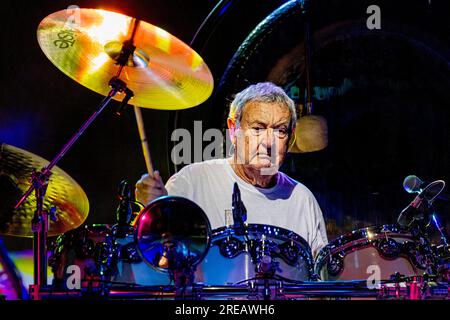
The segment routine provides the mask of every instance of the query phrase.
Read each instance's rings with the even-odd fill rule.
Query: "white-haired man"
[[[225,211],[231,209],[233,186],[236,181],[240,189],[242,200],[247,210],[247,223],[254,223],[271,225],[291,230],[303,237],[310,245],[314,256],[328,242],[322,212],[313,194],[303,185],[278,170],[284,160],[289,147],[289,141],[295,130],[296,116],[295,105],[282,89],[268,82],[251,85],[236,95],[231,105],[227,122],[234,151],[230,158],[210,160],[185,166],[164,184],[158,172],[151,176],[145,173],[136,185],[136,199],[145,204],[163,195],[182,196],[195,202],[205,211],[213,229],[225,226]]]

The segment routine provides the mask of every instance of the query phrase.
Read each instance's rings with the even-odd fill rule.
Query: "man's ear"
[[[295,134],[295,125],[290,131],[288,138],[289,138],[288,141],[288,150],[292,148],[292,147],[296,142],[296,138],[297,138]]]
[[[236,133],[235,135],[236,129],[236,123],[234,119],[228,118],[227,119],[227,125],[229,130],[230,138],[231,141],[234,145],[236,142]]]

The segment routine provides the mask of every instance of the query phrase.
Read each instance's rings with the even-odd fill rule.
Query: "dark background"
[[[325,150],[309,154],[294,154],[289,156],[283,170],[309,187],[316,196],[324,213],[330,240],[343,233],[364,226],[393,223],[399,213],[414,197],[403,191],[402,182],[408,174],[415,174],[426,180],[450,179],[449,105],[450,99],[448,1],[375,1],[313,1],[311,16],[314,42],[313,59],[313,84],[315,92],[316,112],[327,118],[329,129],[329,145]],[[93,111],[102,97],[78,84],[59,71],[43,54],[36,39],[36,28],[44,16],[72,5],[110,10],[139,18],[162,28],[189,44],[200,25],[217,2],[210,0],[150,1],[8,1],[3,3],[1,37],[2,45],[2,84],[0,94],[0,141],[25,149],[50,160]],[[210,127],[223,129],[223,121],[231,95],[251,83],[269,79],[288,89],[293,83],[304,88],[303,55],[289,56],[303,41],[303,26],[300,19],[290,18],[259,32],[268,36],[254,40],[260,46],[248,46],[235,53],[253,29],[268,15],[286,1],[272,0],[232,1],[220,17],[206,26],[193,44],[210,68],[215,79],[215,90],[212,97],[201,106],[180,112],[151,110],[143,110],[153,161],[165,180],[176,171],[169,158],[171,147],[170,136],[177,116],[177,125],[192,130],[194,120],[202,120],[204,130]],[[140,147],[134,115],[131,109],[119,118],[112,113],[114,103],[102,114],[58,165],[72,176],[84,189],[90,200],[90,213],[86,223],[114,223],[117,203],[115,196],[119,180],[126,178],[134,183],[146,170]],[[379,4],[382,14],[382,27],[391,32],[360,33],[367,16],[365,10],[369,4]],[[30,247],[30,240],[7,237],[6,241],[11,250]],[[436,202],[436,208],[445,221],[450,221],[449,203]],[[290,75],[283,78],[272,71],[283,62]],[[342,37],[348,31],[356,36]],[[398,37],[394,30],[407,36]],[[425,42],[432,50],[423,49]],[[349,29],[342,28],[347,22]]]

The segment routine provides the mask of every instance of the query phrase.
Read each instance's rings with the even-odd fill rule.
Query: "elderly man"
[[[242,200],[247,210],[247,223],[273,225],[293,231],[303,237],[310,245],[314,256],[327,242],[325,225],[321,210],[313,194],[303,185],[278,170],[284,160],[289,147],[289,141],[295,130],[296,116],[295,105],[282,89],[271,83],[266,82],[252,85],[236,95],[231,105],[227,122],[234,151],[231,157],[224,159],[216,159],[188,165],[170,178],[165,186],[157,170],[153,176],[146,174],[136,183],[136,199],[146,204],[160,196],[167,195],[182,196],[195,202],[205,211],[213,229],[224,226],[226,222],[225,211],[231,210],[233,186],[236,181],[240,189]]]

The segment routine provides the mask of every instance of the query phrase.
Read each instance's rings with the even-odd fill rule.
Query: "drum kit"
[[[198,205],[188,199],[172,196],[160,197],[146,206],[134,201],[130,185],[124,180],[120,185],[116,225],[82,225],[88,216],[89,202],[84,190],[66,172],[55,166],[113,98],[121,102],[118,112],[131,101],[140,107],[173,110],[192,107],[206,100],[212,92],[213,78],[207,66],[198,54],[178,39],[156,26],[118,13],[92,9],[78,9],[77,14],[64,10],[48,15],[38,26],[38,41],[45,54],[56,67],[82,85],[105,96],[94,112],[51,162],[27,151],[5,144],[0,148],[0,234],[33,238],[34,266],[34,284],[30,286],[30,299],[95,298],[120,299],[298,299],[320,298],[425,299],[449,299],[450,248],[443,232],[443,245],[434,245],[429,241],[427,214],[436,195],[427,187],[421,189],[420,198],[403,211],[399,224],[364,228],[341,236],[324,247],[314,259],[308,243],[294,232],[274,226],[244,223],[246,219],[212,230],[206,214]],[[139,108],[135,107],[135,111],[148,171],[153,171]],[[243,217],[242,208],[233,197],[233,217]],[[47,283],[47,264],[52,268],[53,282]],[[57,236],[48,248],[46,239],[50,236]]]

